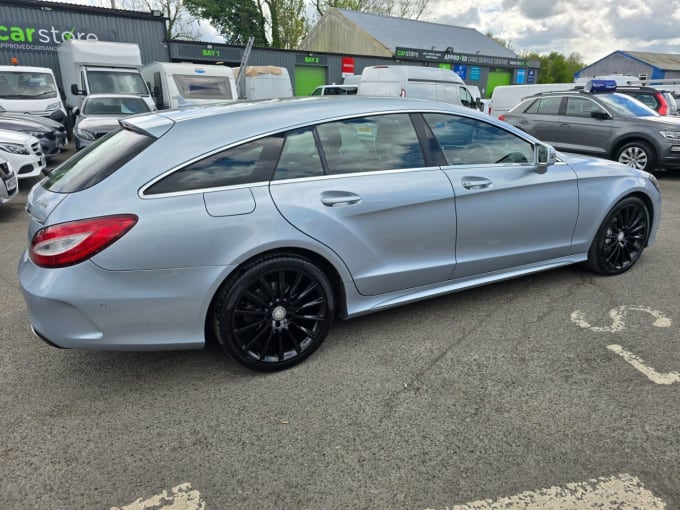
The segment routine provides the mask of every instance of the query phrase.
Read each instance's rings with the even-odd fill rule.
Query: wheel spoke
[[[285,274],[284,270],[280,270],[278,273],[278,298],[282,300],[284,299],[286,291],[285,284]]]
[[[268,350],[273,336],[273,329],[269,328],[269,334],[260,352],[259,358],[262,362],[266,356]]]
[[[317,339],[314,333],[308,329],[301,325],[296,322],[292,322],[291,325],[292,325],[314,340],[316,340]]]
[[[244,296],[245,297],[265,308],[268,307],[268,303],[266,302],[258,296],[254,294],[249,290],[245,291]]]
[[[260,330],[247,344],[243,345],[243,350],[245,351],[249,351],[252,346],[261,339],[265,332],[269,331],[271,337],[271,333],[272,331],[271,326],[268,327],[265,327]]]
[[[237,334],[241,334],[249,330],[265,324],[269,322],[270,321],[266,318],[259,321],[255,322],[254,322],[244,327],[240,328],[235,328],[234,331]]]
[[[234,314],[239,316],[244,315],[256,315],[261,316],[266,315],[269,313],[265,310],[255,309],[234,309]]]
[[[293,347],[297,354],[299,354],[302,350],[301,346],[299,342],[295,336],[291,333],[289,329],[287,329],[286,332],[287,335],[293,345]]]
[[[302,310],[308,308],[326,303],[326,299],[324,297],[320,296],[315,299],[311,301],[301,305],[296,306],[296,311]]]
[[[295,300],[294,303],[296,305],[306,296],[313,290],[317,287],[318,287],[318,284],[314,281],[312,281],[308,287],[303,291],[300,294]]]
[[[275,301],[276,297],[272,288],[271,287],[270,282],[267,281],[264,276],[263,276],[259,278],[258,282],[260,286],[265,292],[271,301]]]

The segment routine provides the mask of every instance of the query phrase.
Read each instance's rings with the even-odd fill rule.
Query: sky
[[[644,51],[680,54],[680,0],[476,0],[472,3],[448,0],[430,0],[427,16],[429,21],[475,28],[483,34],[490,32],[495,36],[511,42],[511,49],[517,53],[528,51],[546,55],[554,50],[567,56],[574,52],[578,53],[585,64],[589,65],[617,50],[630,51]]]
[[[617,50],[630,51],[645,51],[680,54],[680,0],[476,0],[472,3],[450,0],[429,0],[428,8],[422,20],[465,27],[474,28],[484,34],[488,32],[511,43],[511,49],[517,53],[530,52],[545,54],[555,51],[567,56],[574,52],[578,53],[585,64],[589,65]],[[222,42],[221,36],[205,22],[201,22],[199,29],[203,40],[211,42]],[[110,5],[110,0],[60,0],[72,3]]]

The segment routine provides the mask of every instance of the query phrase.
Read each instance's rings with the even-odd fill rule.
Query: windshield
[[[113,115],[117,116],[141,113],[150,111],[149,107],[143,99],[138,97],[89,97],[83,105],[83,115]]]
[[[173,77],[175,83],[181,95],[186,99],[232,99],[230,79],[226,77],[214,76],[182,75],[175,74]]]
[[[121,72],[105,70],[99,70],[87,69],[87,77],[90,94],[129,94],[146,96],[150,95],[141,75],[137,72]]]
[[[621,116],[628,117],[640,117],[659,116],[659,114],[639,101],[629,96],[623,94],[614,93],[608,94],[597,95],[598,99],[606,106],[615,113]]]
[[[52,75],[48,73],[19,71],[2,71],[0,74],[0,97],[11,99],[45,99],[57,97],[57,89]]]

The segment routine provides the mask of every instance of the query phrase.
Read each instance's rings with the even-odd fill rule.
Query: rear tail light
[[[36,265],[50,268],[63,267],[77,264],[93,256],[112,244],[132,228],[138,220],[137,215],[123,214],[75,221],[49,226],[38,231],[33,237],[29,251],[30,258]]]
[[[504,121],[505,121],[505,115],[500,115],[498,118],[499,120]]]
[[[656,97],[660,104],[658,112],[661,115],[668,115],[669,113],[668,103],[661,93],[657,93]]]

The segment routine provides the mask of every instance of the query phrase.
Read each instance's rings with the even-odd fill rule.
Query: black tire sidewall
[[[601,224],[594,238],[588,253],[588,259],[587,263],[590,269],[600,274],[607,275],[613,275],[620,274],[628,270],[636,264],[640,257],[649,237],[651,220],[648,208],[641,199],[634,197],[627,197],[616,204],[607,215]],[[604,246],[605,234],[611,223],[612,219],[620,210],[634,204],[644,210],[647,220],[647,230],[646,237],[640,250],[640,256],[628,266],[620,269],[614,268],[604,259]]]
[[[329,281],[325,274],[315,265],[306,259],[293,255],[281,255],[262,259],[250,265],[229,280],[222,291],[215,310],[215,323],[214,327],[218,341],[225,352],[237,362],[249,368],[262,371],[277,371],[291,367],[303,361],[316,351],[324,341],[331,327],[335,313],[335,304],[334,295]],[[233,312],[243,293],[264,274],[282,268],[303,272],[317,281],[326,295],[327,305],[327,316],[322,325],[317,339],[298,356],[281,362],[262,362],[249,356],[242,351],[236,338],[231,334],[230,329],[233,318]]]

